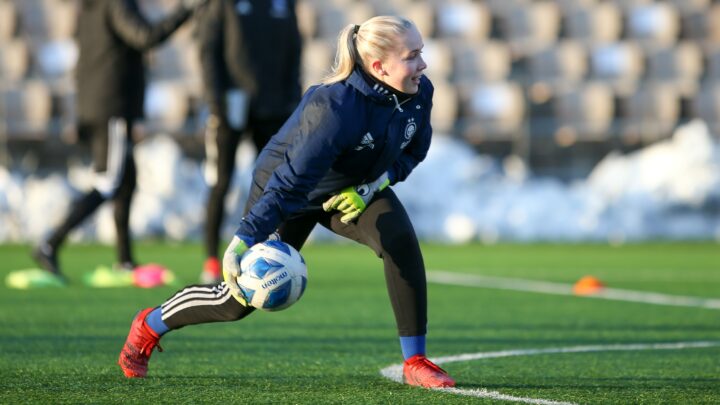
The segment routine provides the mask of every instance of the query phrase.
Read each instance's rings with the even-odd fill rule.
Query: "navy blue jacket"
[[[345,80],[329,85],[313,86],[306,92],[296,110],[258,156],[253,181],[264,188],[264,192],[242,220],[236,234],[251,243],[265,240],[289,216],[302,210],[321,209],[322,202],[345,187],[371,182],[388,171],[391,185],[404,180],[419,162],[424,159],[430,146],[432,130],[430,120],[434,87],[427,78],[422,75],[418,93],[400,104],[395,96],[379,86],[371,86],[357,69]]]

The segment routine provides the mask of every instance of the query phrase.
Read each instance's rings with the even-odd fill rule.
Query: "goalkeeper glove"
[[[390,183],[387,172],[373,182],[345,188],[338,193],[327,200],[323,205],[323,209],[327,212],[337,210],[345,214],[341,218],[341,222],[347,224],[359,217],[365,209],[372,198],[375,192],[385,189]]]
[[[243,296],[239,285],[237,279],[241,274],[241,260],[244,254],[249,248],[248,244],[245,240],[248,238],[243,238],[235,235],[224,253],[223,262],[223,277],[225,282],[234,298],[244,306],[249,306]]]

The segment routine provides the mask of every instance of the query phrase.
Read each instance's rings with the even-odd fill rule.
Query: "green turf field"
[[[80,283],[82,274],[100,264],[111,264],[114,250],[107,246],[67,245],[60,259],[74,285],[64,289],[20,291],[0,287],[0,404],[33,403],[128,403],[421,404],[501,403],[497,398],[591,404],[720,404],[720,309],[685,307],[475,287],[429,284],[429,355],[433,357],[515,350],[515,356],[456,361],[442,365],[458,382],[458,393],[438,392],[401,385],[383,377],[379,370],[402,362],[380,262],[368,249],[352,245],[310,245],[303,250],[309,269],[308,289],[300,302],[283,313],[257,313],[242,322],[196,326],[169,333],[162,341],[165,352],[153,354],[148,379],[127,381],[115,363],[133,316],[138,309],[160,303],[176,290],[173,286],[153,289],[89,289]],[[595,275],[611,288],[720,299],[720,244],[657,244],[616,247],[588,245],[423,246],[429,272],[437,270],[517,279],[572,283],[584,275]],[[161,262],[174,270],[183,284],[195,283],[202,260],[200,245],[139,244],[137,255],[142,262]],[[28,246],[0,246],[0,275],[3,280],[10,270],[31,267]],[[468,396],[488,389],[490,398]],[[680,342],[678,347],[652,346]],[[547,350],[531,356],[529,349]]]

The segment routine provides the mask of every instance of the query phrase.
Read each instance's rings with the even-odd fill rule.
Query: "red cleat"
[[[148,363],[153,350],[157,346],[159,352],[163,351],[159,344],[160,336],[155,333],[145,322],[146,316],[155,308],[147,308],[138,313],[132,323],[131,328],[119,358],[118,363],[126,377],[131,378],[141,378],[146,376],[148,369]]]
[[[403,373],[405,378],[405,382],[410,385],[419,386],[427,388],[442,388],[455,386],[455,382],[447,373],[447,372],[432,362],[423,355],[419,354],[408,359],[404,362]]]

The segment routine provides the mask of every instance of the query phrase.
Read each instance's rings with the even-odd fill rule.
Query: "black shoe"
[[[115,270],[131,272],[134,271],[136,267],[138,267],[139,266],[135,263],[131,261],[124,261],[126,262],[116,263],[113,266],[114,271]]]
[[[32,257],[37,263],[40,267],[49,272],[56,275],[60,275],[60,270],[57,259],[56,252],[51,246],[46,243],[43,243],[36,248],[32,253]]]

